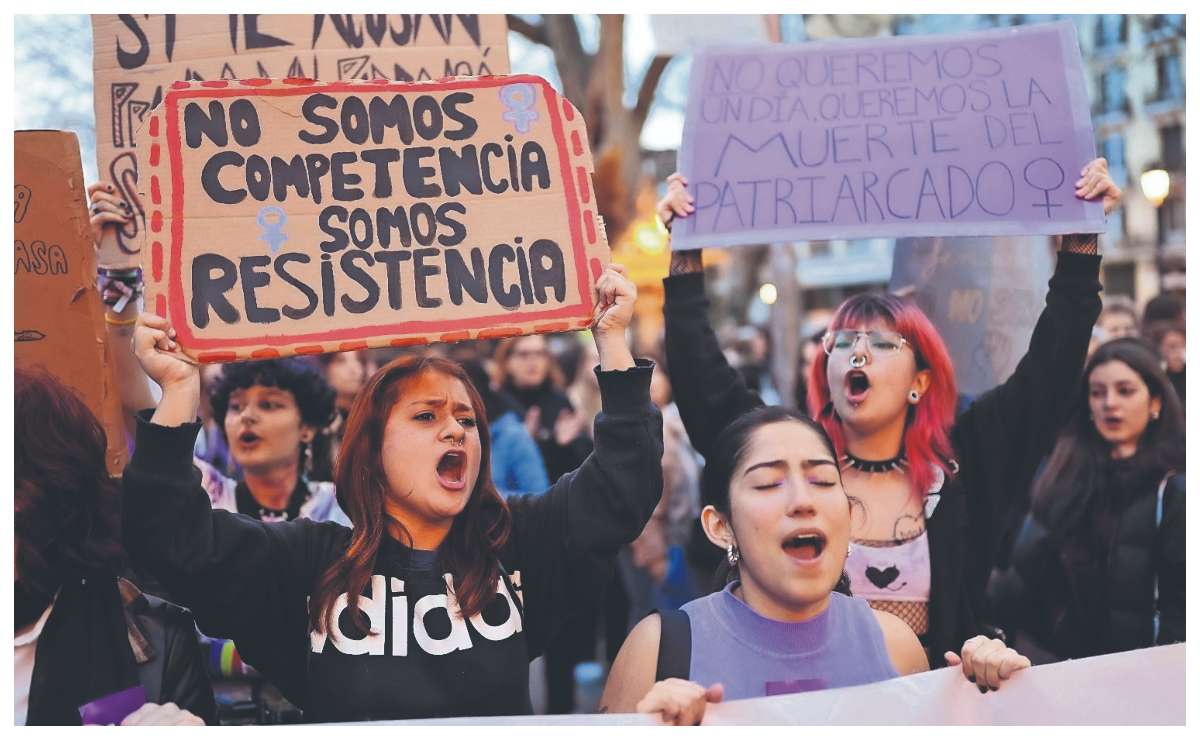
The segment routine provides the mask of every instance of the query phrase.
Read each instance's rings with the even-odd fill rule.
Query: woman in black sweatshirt
[[[604,583],[619,547],[637,537],[661,495],[662,419],[648,397],[651,363],[633,360],[623,338],[637,291],[618,269],[609,269],[597,283],[600,316],[595,327],[603,410],[596,420],[594,454],[542,496],[501,499],[491,482],[486,417],[478,394],[458,364],[432,358],[403,358],[383,367],[368,383],[352,408],[336,474],[339,499],[355,528],[304,520],[268,524],[210,507],[190,459],[199,384],[195,367],[159,350],[175,350],[173,331],[164,319],[143,313],[135,334],[134,350],[149,375],[163,387],[163,397],[152,418],[141,417],[136,453],[124,473],[125,543],[132,556],[193,610],[204,633],[234,639],[244,657],[304,710],[306,721],[343,721],[531,713],[527,664],[572,614],[597,607],[596,584]]]
[[[941,336],[915,304],[891,295],[851,297],[838,309],[823,340],[824,355],[815,362],[808,380],[808,410],[835,442],[851,507],[852,550],[846,565],[853,593],[904,619],[923,640],[934,666],[983,628],[983,591],[991,569],[1002,517],[1027,489],[1039,462],[1050,450],[1082,370],[1092,326],[1100,309],[1096,235],[1065,236],[1044,309],[1034,330],[1029,350],[1009,380],[981,397],[962,415],[954,419],[955,388],[953,367]],[[716,436],[734,419],[763,402],[727,363],[710,326],[700,250],[673,252],[669,277],[664,280],[667,357],[682,419],[696,450],[707,455]],[[1105,160],[1090,162],[1075,185],[1077,198],[1103,198],[1106,214],[1119,201],[1120,191],[1108,176]],[[694,211],[684,178],[673,174],[658,213],[665,223]]]

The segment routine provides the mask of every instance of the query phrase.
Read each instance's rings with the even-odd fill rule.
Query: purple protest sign
[[[675,224],[673,247],[689,248],[814,239],[922,236],[977,236],[1104,232],[1103,205],[1075,199],[1074,185],[1082,168],[1096,155],[1080,54],[1073,24],[1059,23],[942,37],[906,37],[802,44],[706,47],[695,52],[679,166],[696,201],[696,214]]]

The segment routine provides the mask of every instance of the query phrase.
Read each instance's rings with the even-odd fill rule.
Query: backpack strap
[[[692,644],[690,618],[686,612],[678,609],[657,610],[661,620],[661,631],[655,680],[660,681],[670,678],[688,679],[690,675],[690,663]]]

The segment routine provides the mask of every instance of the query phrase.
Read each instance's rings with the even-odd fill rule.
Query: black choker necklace
[[[866,460],[856,457],[848,452],[843,455],[842,460],[843,466],[851,468],[867,473],[884,473],[892,471],[902,471],[907,468],[908,462],[905,454],[902,449],[898,455],[890,459],[879,461]]]

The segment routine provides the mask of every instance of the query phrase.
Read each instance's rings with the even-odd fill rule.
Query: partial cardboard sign
[[[938,238],[905,238],[897,240],[889,291],[911,296],[935,325],[945,341],[954,364],[959,393],[974,397],[1007,380],[1027,351],[1033,330],[1043,309],[1053,266],[1051,246],[1046,237]]]
[[[181,80],[209,80],[276,77],[307,78],[330,81],[384,79],[405,81],[434,80],[450,76],[508,74],[507,27],[504,15],[430,14],[190,15],[92,15],[98,170],[102,178],[116,184],[127,201],[136,193],[140,156],[145,156],[138,132],[150,111],[161,103],[171,83]],[[137,251],[145,224],[145,206],[139,206],[136,219],[101,244],[101,264],[112,267],[137,265],[143,258]]]
[[[147,306],[173,322],[183,352],[201,363],[572,330],[591,325],[595,283],[610,257],[591,182],[592,162],[583,116],[541,77],[520,75],[446,80],[432,83],[278,81],[263,79],[174,83],[147,122],[147,175],[141,182],[148,215]]]
[[[674,226],[673,248],[682,249],[801,240],[917,236],[965,236],[1097,233],[1104,231],[1103,205],[1076,199],[1073,186],[1083,168],[1096,154],[1079,48],[1072,23],[1064,22],[962,35],[855,40],[821,43],[703,48],[694,57],[679,166],[696,201],[696,213]]]
[[[14,299],[15,363],[18,367],[41,367],[78,393],[105,427],[108,443],[106,461],[111,474],[119,474],[126,461],[125,433],[119,396],[108,347],[103,306],[96,288],[95,251],[89,224],[85,188],[78,141],[74,133],[62,131],[16,131],[14,137],[15,214],[14,219],[15,293]]]

